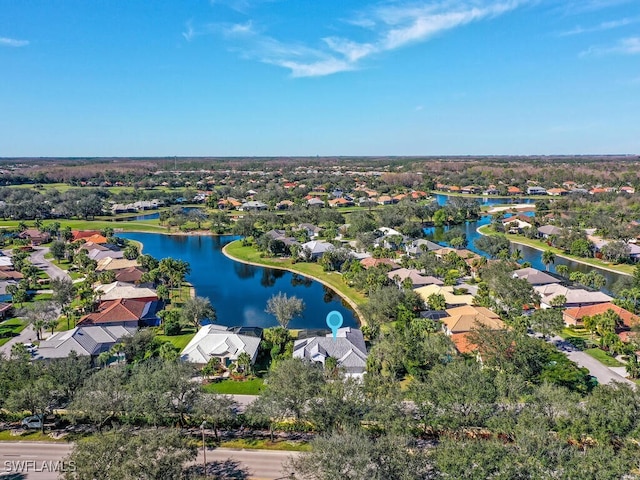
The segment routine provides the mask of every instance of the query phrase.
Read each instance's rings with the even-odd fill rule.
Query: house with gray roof
[[[563,229],[559,227],[552,225],[544,225],[537,228],[538,233],[542,238],[546,239],[552,236],[557,236],[563,234]]]
[[[104,352],[109,350],[127,336],[134,335],[138,329],[134,327],[114,326],[80,326],[70,330],[56,333],[40,343],[35,352],[34,358],[44,360],[68,357],[73,350],[80,356],[89,356],[94,358]]]
[[[250,201],[242,204],[239,210],[246,211],[252,211],[265,210],[269,207],[264,203],[259,201]]]
[[[308,242],[301,245],[302,249],[300,255],[303,257],[308,254],[312,259],[319,259],[326,252],[335,249],[334,245],[330,243],[323,241],[316,240]]]
[[[611,302],[613,298],[603,292],[597,291],[591,291],[580,288],[570,288],[556,283],[537,286],[533,289],[540,294],[541,300],[541,306],[544,308],[551,308],[554,299],[559,296],[564,296],[566,300],[563,306],[566,308],[579,307]]]
[[[338,329],[336,339],[331,332],[325,336],[314,336],[302,339],[296,340],[294,344],[293,357],[304,359],[324,365],[327,358],[331,357],[337,360],[338,366],[342,368],[348,376],[362,377],[366,370],[367,351],[362,332],[360,330],[348,327]]]
[[[405,250],[407,254],[412,255],[418,255],[424,251],[433,251],[438,250],[442,248],[442,246],[438,244],[428,240],[422,239],[417,239],[405,245]]]
[[[261,340],[262,329],[247,329],[221,326],[221,325],[210,324],[202,327],[184,349],[181,354],[181,360],[200,365],[206,365],[211,358],[215,357],[220,359],[222,365],[227,367],[238,360],[239,355],[245,352],[250,356],[252,365],[257,358],[259,345]]]

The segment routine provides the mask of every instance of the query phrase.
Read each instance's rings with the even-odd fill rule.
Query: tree
[[[191,325],[198,329],[200,326],[201,321],[207,319],[214,323],[216,319],[216,313],[208,298],[197,296],[186,300],[182,308],[182,313],[183,319],[186,323]]]
[[[179,480],[183,478],[183,471],[186,463],[196,458],[196,446],[176,430],[147,429],[132,431],[124,429],[101,433],[82,439],[76,443],[71,454],[65,459],[66,465],[73,465],[74,469],[68,469],[62,477],[66,480],[91,480],[97,478],[108,480]]]
[[[237,418],[238,404],[231,396],[214,394],[204,394],[200,396],[195,404],[194,413],[198,418],[206,422],[208,426],[212,427],[216,441],[220,441],[218,433],[220,427],[231,424]]]
[[[386,480],[390,479],[417,480],[434,478],[426,453],[421,449],[414,446],[411,440],[405,437],[385,435],[375,438],[369,437],[361,431],[355,431],[319,437],[313,440],[311,451],[290,459],[284,467],[284,472],[291,472],[291,478],[298,478],[306,480]]]
[[[23,388],[12,392],[6,402],[6,408],[15,412],[20,412],[24,410],[29,410],[34,415],[39,415],[42,419],[42,431],[44,434],[44,418],[48,413],[52,412],[58,401],[60,394],[58,389],[49,375],[42,375]]]
[[[53,292],[52,299],[59,307],[62,313],[67,316],[67,328],[69,328],[69,315],[68,308],[75,297],[76,293],[75,287],[71,279],[64,277],[60,278],[55,278],[51,280],[50,285]]]
[[[279,292],[268,299],[267,303],[266,312],[275,316],[278,322],[283,328],[287,328],[290,321],[294,318],[301,315],[305,308],[305,304],[303,300],[295,296],[288,297],[286,293]]]
[[[252,360],[250,356],[247,352],[241,352],[238,356],[236,363],[239,371],[246,375],[251,374],[251,366]]]
[[[541,260],[542,262],[545,266],[546,271],[549,271],[549,265],[555,263],[555,255],[553,251],[549,250],[545,250],[542,254],[541,256]]]
[[[57,313],[52,302],[39,301],[25,309],[25,315],[30,323],[32,324],[37,336],[37,339],[40,340],[42,336],[42,331],[50,324],[48,323],[57,318]]]
[[[493,258],[497,258],[502,251],[508,251],[510,246],[509,240],[503,235],[493,235],[489,236],[482,236],[478,238],[474,241],[474,245],[477,249],[485,252]]]
[[[631,251],[630,247],[627,243],[617,240],[619,241],[612,241],[603,246],[601,250],[602,255],[604,259],[613,263],[623,263],[629,261],[630,257],[629,256]]]
[[[138,246],[132,243],[131,243],[125,247],[123,251],[123,257],[126,259],[131,260],[135,260],[138,258],[139,254],[139,250]]]
[[[542,333],[545,339],[552,334],[556,334],[561,331],[564,326],[564,323],[561,310],[555,309],[538,309],[530,316],[531,328],[534,330]]]
[[[567,278],[569,271],[569,267],[565,264],[560,264],[555,269],[557,274]]]
[[[53,257],[58,263],[65,258],[66,254],[66,244],[61,241],[54,241],[50,247],[50,252]]]
[[[427,304],[431,310],[446,310],[446,300],[444,296],[445,295],[433,293],[427,299]]]

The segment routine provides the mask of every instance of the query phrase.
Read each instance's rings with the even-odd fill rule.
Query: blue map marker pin
[[[343,322],[343,315],[339,312],[334,310],[334,311],[329,312],[326,318],[326,322],[328,326],[332,331],[334,341],[336,340],[337,334],[338,329],[342,326]]]

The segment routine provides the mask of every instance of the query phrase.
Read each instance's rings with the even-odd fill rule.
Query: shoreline
[[[632,276],[631,274],[617,270],[604,266],[597,266],[579,259],[565,255],[566,254],[556,253],[554,251],[554,255],[565,259],[571,261],[590,267],[597,269],[608,271],[608,272],[621,275]],[[506,237],[510,243],[529,247],[544,253],[545,249],[539,246],[535,246]],[[481,229],[487,225],[477,227],[476,232],[483,236],[489,236],[491,235],[482,232]]]
[[[228,245],[234,242],[230,242],[222,248],[223,255],[232,260],[237,262],[260,267],[265,268],[270,268],[287,271],[300,275],[318,282],[329,288],[350,306],[354,312],[361,327],[367,325],[363,315],[358,306],[354,301],[335,289],[331,284],[317,277],[292,269],[288,267],[267,265],[234,257],[226,251]]]

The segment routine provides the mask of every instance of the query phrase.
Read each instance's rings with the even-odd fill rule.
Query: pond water
[[[281,292],[302,298],[306,306],[302,317],[290,321],[289,328],[326,329],[326,315],[333,310],[338,310],[344,317],[344,326],[358,327],[358,323],[354,313],[335,292],[320,283],[286,271],[249,265],[234,261],[223,255],[222,248],[228,243],[239,238],[235,236],[191,236],[167,235],[147,233],[119,233],[121,237],[141,242],[144,246],[143,251],[159,259],[167,257],[171,257],[189,262],[192,273],[186,278],[194,287],[198,296],[209,298],[217,313],[217,324],[229,326],[246,326],[269,327],[278,325],[275,318],[265,312],[267,300],[274,294]]]
[[[562,264],[568,266],[570,271],[579,271],[585,273],[594,270],[603,275],[607,282],[603,289],[606,293],[610,293],[611,287],[622,275],[595,267],[576,262],[565,258],[556,257],[555,262],[549,266],[549,272],[556,272],[555,267]],[[477,232],[477,228],[489,224],[491,220],[491,216],[483,216],[479,220],[466,222],[464,225],[454,226],[450,228],[461,228],[466,234],[468,242],[467,248],[472,251],[481,255],[488,257],[487,253],[477,249],[473,242],[482,235]],[[524,245],[512,244],[510,249],[517,248],[521,250],[523,257],[522,262],[529,262],[534,268],[545,271],[545,265],[541,262],[542,251]],[[443,234],[449,227],[431,227],[424,229],[425,233],[430,240],[443,245],[448,245],[442,238]],[[531,199],[522,199],[518,202],[525,203],[532,203]],[[447,195],[438,195],[444,198],[446,203]],[[525,215],[533,215],[533,212],[526,212]],[[501,199],[503,202],[510,199]],[[486,200],[494,200],[494,198],[489,198]]]
[[[535,200],[527,197],[497,197],[493,196],[471,197],[464,196],[463,198],[475,200],[481,205],[485,206],[489,206],[511,204],[531,204],[535,203]],[[443,194],[432,195],[440,206],[444,206],[450,198],[454,196]]]

